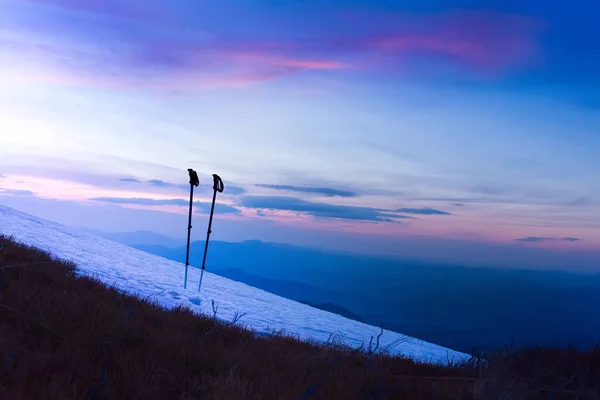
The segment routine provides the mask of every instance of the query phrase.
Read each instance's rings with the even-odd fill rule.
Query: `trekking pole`
[[[211,233],[212,220],[213,216],[216,197],[217,192],[223,192],[224,188],[223,182],[217,174],[213,174],[213,191],[214,189],[209,222],[205,246],[202,265],[201,270],[201,274],[198,289],[199,292],[202,284],[203,274],[205,269],[205,265],[210,235]]]
[[[185,267],[184,286],[184,290],[187,286],[187,281],[189,261],[190,239],[191,230],[192,226],[191,223],[192,219],[193,197],[194,186],[199,186],[199,179],[197,174],[191,167],[188,171],[190,179],[189,184],[190,182],[190,197],[189,208],[188,231],[187,237],[186,260]]]

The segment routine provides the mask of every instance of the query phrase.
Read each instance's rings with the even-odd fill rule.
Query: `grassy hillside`
[[[417,363],[406,359],[372,354],[366,347],[361,350],[304,342],[282,334],[264,337],[242,327],[207,316],[198,316],[183,308],[165,310],[152,302],[152,298],[142,299],[129,296],[94,279],[75,275],[76,266],[69,262],[53,258],[49,254],[15,242],[8,237],[0,236],[0,399],[383,399],[543,399],[592,398],[600,393],[600,350],[583,353],[572,350],[529,350],[491,356],[485,366],[472,363],[444,367]]]

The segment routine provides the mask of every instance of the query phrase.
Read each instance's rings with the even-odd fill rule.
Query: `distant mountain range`
[[[298,301],[301,303],[306,304],[312,307],[331,312],[345,317],[354,320],[361,322],[366,322],[362,318],[346,309],[342,307],[335,304],[329,303],[318,304],[306,301]]]
[[[561,271],[537,271],[508,269],[470,268],[446,265],[433,265],[410,260],[400,260],[334,253],[288,245],[251,240],[238,243],[211,241],[207,258],[207,270],[281,296],[366,322],[445,346],[468,352],[512,344],[565,346],[571,344],[587,346],[600,337],[600,274],[578,274]],[[185,262],[185,242],[177,248],[177,239],[164,240],[165,245],[154,244],[164,238],[148,233],[119,234],[108,237],[144,251],[180,262]],[[196,241],[191,244],[190,255],[191,265],[197,267],[201,265],[205,241]]]
[[[87,228],[77,228],[80,230],[133,247],[139,245],[158,245],[170,248],[177,248],[186,245],[186,238],[179,238],[179,239],[149,231],[118,232],[110,233]]]

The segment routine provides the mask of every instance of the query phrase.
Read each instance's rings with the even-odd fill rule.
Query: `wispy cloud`
[[[358,193],[351,191],[337,189],[333,188],[321,187],[308,187],[288,185],[262,184],[255,184],[256,187],[266,188],[276,190],[297,192],[323,195],[329,197],[359,197]]]
[[[580,238],[568,237],[561,238],[541,237],[526,237],[522,238],[514,239],[515,241],[524,242],[538,242],[553,241],[557,240],[571,242],[580,241],[581,239]]]
[[[397,212],[409,214],[428,215],[452,215],[451,213],[431,208],[427,207],[422,207],[424,208],[401,208],[394,210]]]
[[[451,203],[455,205],[460,204],[463,206],[466,204],[507,204],[530,205],[547,205],[558,206],[585,207],[594,206],[600,204],[597,197],[585,196],[579,196],[575,194],[561,190],[536,193],[526,193],[524,188],[515,188],[507,186],[504,190],[499,188],[493,195],[491,189],[488,194],[469,196],[444,197],[420,196],[412,196],[410,200]]]
[[[522,237],[524,238],[520,238],[514,239],[515,241],[524,242],[540,242],[556,240],[554,238],[542,237]]]
[[[579,241],[581,240],[580,238],[570,237],[565,237],[560,240],[571,242]]]
[[[120,181],[129,183],[140,184],[147,184],[153,187],[162,188],[172,188],[185,191],[188,191],[190,187],[189,183],[187,184],[167,182],[163,180],[159,179],[151,179],[146,181],[142,181],[138,179],[132,178],[121,178]],[[232,185],[226,185],[224,193],[226,195],[238,195],[246,193],[246,189],[238,186]],[[204,193],[208,193],[213,191],[212,185],[206,184],[202,184],[195,190]]]
[[[561,203],[560,205],[577,207],[583,206],[583,207],[587,206],[598,205],[599,204],[598,200],[590,196],[580,196],[575,198],[566,200]]]
[[[0,195],[17,196],[35,196],[36,194],[35,192],[27,190],[7,189],[0,188]]]
[[[147,181],[147,183],[151,185],[151,186],[165,188],[175,188],[185,190],[189,189],[189,185],[183,184],[178,184],[166,182],[162,180],[156,179],[152,179]]]
[[[12,22],[19,27],[4,46],[7,51],[14,49],[12,56],[25,63],[43,60],[46,70],[28,71],[28,79],[58,83],[121,88],[150,88],[189,91],[203,87],[226,86],[243,86],[275,80],[305,71],[328,73],[351,70],[376,72],[386,69],[395,71],[415,60],[419,61],[419,71],[434,71],[440,68],[423,68],[423,61],[436,65],[458,66],[469,71],[498,73],[522,66],[537,52],[538,22],[522,16],[500,13],[475,11],[432,14],[386,13],[327,14],[320,23],[328,19],[336,21],[340,28],[334,32],[327,29],[316,29],[308,40],[258,32],[255,37],[223,31],[208,34],[198,25],[188,25],[180,30],[173,28],[189,20],[178,4],[168,5],[155,2],[147,6],[109,2],[101,7],[96,1],[53,0],[51,4],[60,10],[43,7],[36,11],[44,24],[35,24],[29,19]],[[128,22],[143,19],[150,28]],[[40,40],[51,36],[57,40]],[[157,15],[170,16],[158,20]],[[12,7],[22,7],[16,2]]]
[[[108,203],[121,204],[132,204],[136,205],[157,206],[169,205],[182,206],[188,206],[189,202],[183,199],[163,199],[141,198],[131,198],[109,197],[98,197],[96,198],[91,198],[90,200]]]
[[[247,190],[243,188],[238,186],[226,185],[224,189],[224,190],[223,194],[228,195],[239,195],[247,193]],[[211,192],[212,190],[212,185],[211,187]]]
[[[162,199],[140,198],[101,197],[88,199],[91,200],[106,203],[126,205],[157,206],[171,206],[188,207],[190,202],[182,199]],[[238,215],[242,212],[237,208],[226,204],[216,203],[214,211],[217,214],[231,214]],[[201,202],[195,201],[194,204],[195,210],[205,214],[210,213],[211,203],[207,202]]]
[[[177,184],[168,182],[158,179],[152,179],[145,181],[140,180],[135,178],[120,178],[119,181],[128,183],[141,184],[145,183],[150,185],[150,186],[162,188],[175,188],[185,190],[189,189],[189,185],[183,184]]]
[[[263,196],[244,196],[236,204],[242,207],[297,212],[321,218],[330,218],[360,221],[389,222],[393,222],[397,219],[410,219],[411,217],[398,214],[391,210],[373,208],[356,206],[338,205],[326,203],[312,202],[293,197]]]
[[[18,43],[22,48],[28,50],[34,59],[44,59],[47,67],[44,71],[31,72],[34,66],[17,71],[22,78],[32,81],[116,89],[143,89],[191,91],[201,88],[242,87],[275,80],[304,71],[328,71],[348,68],[345,64],[339,61],[292,54],[278,47],[289,47],[285,42],[274,46],[265,46],[261,43],[241,40],[231,43],[220,41],[199,41],[189,44],[189,38],[157,37],[152,40],[142,39],[138,36],[122,37],[111,45],[121,49],[115,53],[103,54],[99,50],[104,43],[96,43],[94,38],[88,37],[86,42],[81,44],[81,54],[72,54],[67,47],[57,43],[42,47],[32,46],[27,43]],[[72,37],[81,37],[75,31]],[[61,62],[69,59],[67,65]]]
[[[541,26],[538,21],[518,15],[493,12],[473,11],[462,11],[443,14],[423,14],[393,13],[372,15],[371,21],[364,23],[367,16],[355,17],[358,21],[376,30],[375,24],[390,28],[395,24],[394,29],[385,34],[375,34],[367,38],[357,40],[354,45],[367,47],[389,55],[405,58],[417,54],[444,55],[470,69],[482,71],[501,71],[518,66],[529,59],[537,50],[536,35]]]
[[[45,6],[53,7],[76,11],[110,15],[121,17],[142,17],[150,15],[144,12],[144,7],[136,7],[134,3],[130,3],[111,0],[106,1],[84,0],[29,0],[33,3],[38,3]]]

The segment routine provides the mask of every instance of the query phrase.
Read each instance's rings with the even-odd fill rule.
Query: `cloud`
[[[484,183],[486,184],[481,184],[473,186],[468,189],[469,192],[477,195],[481,195],[495,197],[499,197],[506,196],[511,194],[510,188],[506,187],[497,186],[490,184]]]
[[[435,55],[438,61],[442,61],[441,56],[471,71],[500,72],[519,67],[528,61],[539,51],[538,36],[544,25],[538,20],[520,15],[500,12],[472,10],[437,13],[377,12],[361,12],[349,16],[355,23],[371,33],[353,40],[350,46],[368,48],[375,56],[379,54],[389,56],[397,62],[406,62],[406,58],[417,57],[424,59]]]
[[[463,207],[466,206],[462,203],[454,203],[453,205],[457,207]]]
[[[188,206],[189,202],[185,200],[181,199],[162,199],[140,198],[130,198],[108,197],[99,197],[88,199],[90,200],[104,202],[108,203],[123,204],[133,204],[137,205],[158,206],[167,205],[184,206]]]
[[[598,204],[598,203],[593,197],[589,196],[579,196],[579,197],[565,201],[561,204],[559,205],[570,206],[578,207],[582,206],[584,207]]]
[[[154,186],[163,187],[169,187],[173,186],[173,184],[167,183],[161,180],[156,179],[152,179],[152,180],[147,181],[150,185]]]
[[[238,195],[239,195],[243,194],[247,192],[244,188],[236,186],[226,185],[224,189],[224,190],[223,194]]]
[[[544,237],[526,237],[522,238],[514,239],[515,241],[526,242],[538,242],[551,241],[558,240],[570,242],[573,242],[581,240],[580,238],[569,237],[559,238],[561,239],[556,238]]]
[[[263,217],[267,215],[263,212],[265,211],[260,210],[256,210],[256,215],[260,217]]]
[[[119,178],[119,181],[129,183],[141,184],[144,183],[148,184],[154,187],[165,188],[175,188],[183,190],[187,190],[190,186],[186,184],[178,184],[166,182],[162,180],[158,179],[151,179],[146,181],[142,181],[138,179],[134,178]]]
[[[183,190],[188,190],[189,188],[189,184],[178,184],[166,182],[162,180],[156,179],[152,179],[147,181],[147,183],[151,185],[151,186],[165,188],[175,188]]]
[[[126,2],[111,0],[104,1],[88,0],[30,0],[33,2],[37,2],[44,5],[59,8],[81,12],[94,13],[104,15],[110,15],[123,18],[142,19],[147,19],[155,14],[152,13],[152,7],[143,7],[135,6],[135,2]]]
[[[188,182],[188,184],[178,184],[167,182],[157,179],[153,179],[146,182],[155,187],[168,188],[170,187],[188,191],[190,186]],[[246,190],[240,187],[236,186],[232,186],[226,185],[223,194],[228,195],[238,195],[246,193]],[[204,193],[213,193],[212,185],[202,184],[194,190]]]
[[[0,188],[0,195],[17,196],[35,196],[36,194],[37,193],[27,190],[7,189]]]
[[[106,203],[126,205],[158,206],[166,206],[170,205],[174,206],[187,207],[189,206],[189,201],[181,199],[162,199],[140,198],[100,197],[88,199],[91,200]],[[240,215],[241,211],[237,208],[226,204],[216,203],[214,210],[215,214],[231,214]],[[207,202],[201,202],[195,201],[194,204],[195,210],[205,214],[210,213],[211,203]]]
[[[315,194],[320,194],[329,197],[358,197],[359,195],[355,192],[331,188],[321,187],[304,187],[289,185],[260,184],[255,184],[256,187],[266,188],[275,190],[290,191]]]
[[[133,178],[122,178],[118,180],[123,182],[140,183],[146,183],[153,187],[164,188],[173,188],[185,191],[189,191],[189,183],[183,184],[168,182],[158,179],[152,179],[145,181],[146,182]],[[232,186],[226,185],[224,193],[226,195],[238,195],[246,193],[246,189],[236,186]],[[210,193],[213,191],[212,184],[202,184],[194,190],[197,192],[206,193]]]
[[[427,207],[422,207],[424,208],[404,208],[396,209],[395,211],[397,212],[409,214],[428,215],[452,215],[451,213],[431,208]]]
[[[434,202],[454,203],[465,204],[507,204],[530,205],[546,205],[561,206],[584,207],[592,206],[600,204],[596,197],[586,196],[582,196],[574,197],[573,193],[562,190],[547,191],[536,193],[532,192],[526,193],[527,188],[514,187],[503,189],[503,194],[489,194],[481,196],[440,197],[422,196],[411,196],[411,200]],[[501,193],[501,189],[497,189],[497,193]]]
[[[514,239],[515,241],[524,242],[540,242],[556,240],[554,238],[542,237],[523,237],[525,238],[520,238]]]
[[[45,7],[12,13],[17,16],[37,12],[40,23],[24,17],[11,22],[16,28],[9,42],[0,44],[27,68],[19,68],[20,73],[27,71],[26,79],[55,83],[127,89],[158,89],[192,91],[202,87],[237,87],[272,81],[307,71],[326,73],[345,71],[373,72],[405,70],[407,65],[416,60],[420,73],[443,71],[436,66],[458,66],[470,72],[498,73],[520,67],[537,52],[539,22],[522,16],[496,12],[469,11],[436,13],[361,12],[356,14],[327,12],[318,18],[310,34],[301,39],[283,35],[279,32],[256,29],[251,33],[233,34],[223,27],[207,34],[202,24],[191,22],[185,8],[195,6],[157,2],[142,6],[129,2],[125,6],[111,0],[101,7],[97,1],[50,0],[61,12]],[[338,29],[332,30],[328,21],[335,20]],[[256,24],[257,20],[248,15],[247,24]],[[36,66],[42,59],[46,68],[42,71]],[[295,24],[304,19],[299,17],[285,23]],[[433,68],[423,68],[426,60]],[[24,5],[11,5],[17,10]],[[297,30],[291,25],[289,31]]]
[[[219,40],[190,42],[190,38],[164,37],[150,33],[146,39],[139,36],[123,37],[113,42],[111,46],[119,49],[105,54],[96,50],[106,43],[97,43],[94,37],[82,37],[81,32],[71,32],[66,34],[81,38],[81,54],[72,54],[68,47],[57,42],[41,47],[25,42],[18,43],[25,49],[32,53],[30,58],[45,59],[47,67],[44,71],[35,72],[35,64],[18,72],[23,80],[56,84],[134,90],[152,89],[156,90],[193,91],[200,88],[241,87],[272,81],[304,71],[328,71],[348,68],[340,61],[291,54],[284,48],[292,46],[286,43],[280,43],[275,46],[244,40],[229,42]],[[120,36],[113,31],[103,32],[104,28],[97,28],[99,35]],[[69,60],[68,64],[60,63],[64,59]]]
[[[330,218],[360,221],[391,222],[395,222],[395,219],[408,219],[412,217],[400,215],[390,210],[379,209],[366,207],[339,205],[324,203],[311,202],[292,197],[264,196],[244,196],[236,204],[241,207],[287,211],[304,213],[319,218]]]
[[[189,192],[188,171],[155,163],[136,161],[128,159],[110,156],[103,156],[95,158],[84,164],[73,160],[56,158],[44,156],[29,156],[23,164],[21,158],[15,157],[11,160],[8,156],[2,161],[7,163],[5,173],[30,177],[31,179],[42,178],[81,183],[98,188],[105,188],[113,190],[123,190],[125,186],[134,191],[140,191],[147,192],[150,188],[154,192],[160,192],[164,196],[178,197],[181,191]],[[134,175],[124,176],[117,172],[122,169],[143,171],[154,176],[168,176],[171,180],[165,180],[156,178],[148,179],[141,179]],[[212,177],[201,177],[201,186],[194,189],[196,193],[212,194]],[[247,192],[244,188],[225,182],[225,191],[221,195],[239,195]],[[109,171],[103,166],[110,164],[114,171]]]

